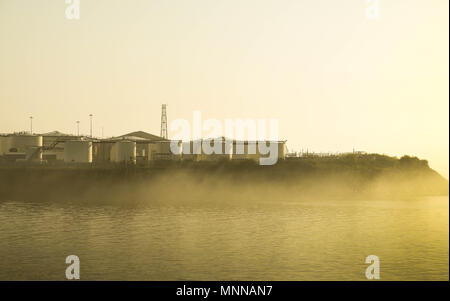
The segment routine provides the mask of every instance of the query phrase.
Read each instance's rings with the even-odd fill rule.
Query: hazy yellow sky
[[[289,150],[309,149],[317,152],[362,150],[399,156],[409,154],[428,159],[432,167],[448,178],[449,134],[449,0],[380,0],[380,20],[366,19],[366,0],[81,0],[81,19],[68,21],[65,16],[65,0],[0,0],[0,133],[30,129],[28,116],[33,115],[35,132],[57,131],[76,133],[76,120],[80,120],[82,133],[89,133],[89,113],[94,114],[94,134],[100,136],[102,125],[106,136],[118,135],[137,129],[159,134],[160,103],[168,103],[169,122],[175,118],[191,119],[193,110],[200,110],[204,118],[279,118],[280,138],[287,139]]]

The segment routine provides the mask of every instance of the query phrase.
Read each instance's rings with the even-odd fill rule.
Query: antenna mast
[[[165,138],[163,139],[168,139],[167,122],[167,114],[166,109],[167,105],[166,104],[162,104],[161,121],[161,128],[160,137]]]

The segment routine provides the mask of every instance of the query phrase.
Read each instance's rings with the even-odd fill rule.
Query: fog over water
[[[81,280],[351,280],[365,280],[365,257],[373,254],[381,258],[381,280],[449,280],[449,200],[446,196],[395,200],[314,200],[245,202],[210,202],[206,199],[195,202],[152,202],[148,200],[129,206],[124,204],[78,204],[76,200],[63,202],[27,202],[5,201],[0,203],[0,280],[44,279],[65,280],[65,257],[75,253],[81,260]]]
[[[262,168],[251,163],[225,164],[177,164],[173,166],[141,168],[28,168],[0,168],[0,280],[65,280],[66,256],[77,255],[81,260],[81,280],[365,280],[366,256],[375,255],[380,258],[381,280],[449,280],[449,210],[448,181],[429,168],[425,161],[412,158],[399,159],[368,155],[367,156],[279,163],[275,166]]]

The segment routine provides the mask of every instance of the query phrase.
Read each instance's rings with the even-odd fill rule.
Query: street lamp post
[[[90,119],[90,136],[92,139],[92,120],[93,114],[91,114],[89,115]]]

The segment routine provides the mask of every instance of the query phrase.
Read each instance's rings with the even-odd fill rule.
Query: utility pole
[[[33,134],[33,116],[28,117],[30,118],[30,133]]]
[[[90,136],[92,139],[92,122],[93,114],[91,114],[89,115],[90,119]]]
[[[77,136],[79,137],[80,136],[79,131],[79,127],[80,121],[76,121],[77,125]]]

